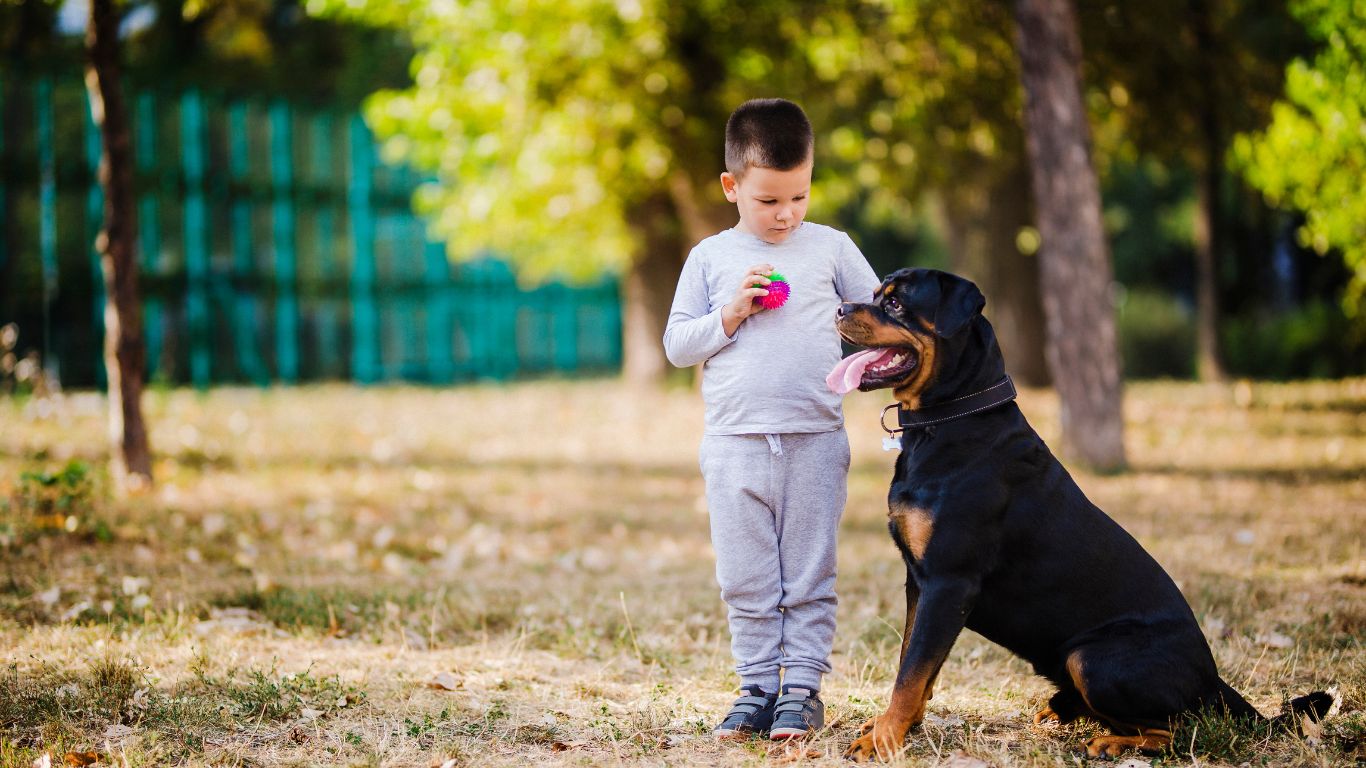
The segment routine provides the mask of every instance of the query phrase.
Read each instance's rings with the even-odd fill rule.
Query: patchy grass
[[[885,497],[893,456],[879,451],[878,394],[855,394],[846,401],[854,461],[840,545],[840,627],[825,693],[831,724],[802,751],[711,742],[707,731],[732,698],[728,634],[716,588],[697,458],[702,409],[693,390],[639,393],[610,380],[449,389],[323,387],[150,393],[147,402],[159,486],[145,496],[117,502],[106,495],[103,399],[92,395],[0,401],[0,748],[0,766],[27,766],[41,753],[97,752],[107,764],[148,765],[759,765],[778,761],[834,766],[860,723],[886,706],[900,637],[903,571],[885,530]],[[1366,760],[1366,568],[1362,550],[1366,491],[1366,380],[1282,385],[1139,384],[1128,389],[1126,408],[1131,471],[1109,477],[1073,472],[1090,497],[1139,538],[1181,585],[1202,622],[1224,676],[1266,714],[1286,697],[1337,684],[1343,707],[1311,738],[1208,716],[1182,723],[1161,765],[1334,765]],[[960,752],[997,765],[1057,766],[1088,762],[1079,745],[1100,731],[1091,723],[1035,728],[1029,718],[1050,691],[1022,662],[970,632],[960,639],[940,678],[928,717],[898,763],[933,766]],[[1057,402],[1048,392],[1024,392],[1020,404],[1047,441],[1057,442]]]

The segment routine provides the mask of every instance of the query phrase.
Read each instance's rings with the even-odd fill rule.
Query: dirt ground
[[[840,544],[839,629],[825,690],[830,726],[801,749],[714,743],[707,733],[734,695],[724,610],[717,593],[697,453],[703,410],[693,389],[637,392],[611,379],[442,389],[322,387],[152,392],[147,401],[158,484],[150,493],[120,501],[108,493],[102,397],[0,398],[0,766],[97,759],[108,765],[524,766],[529,765],[835,765],[861,722],[887,705],[901,625],[903,570],[884,526],[893,455],[880,449],[882,393],[851,395],[846,408],[854,461]],[[1141,765],[1345,765],[1366,761],[1366,380],[1285,385],[1140,383],[1126,390],[1128,473],[1104,476],[1072,471],[1085,493],[1138,538],[1180,584],[1209,638],[1223,676],[1268,715],[1288,696],[1336,685],[1340,711],[1304,736],[1208,718],[1181,723],[1169,753],[1139,758]],[[1031,718],[1050,692],[1022,661],[969,632],[960,639],[941,675],[925,726],[914,732],[898,765],[1070,766],[1093,763],[1080,747],[1096,725],[1033,726]],[[1020,404],[1045,441],[1058,444],[1057,403],[1051,392],[1025,391]]]

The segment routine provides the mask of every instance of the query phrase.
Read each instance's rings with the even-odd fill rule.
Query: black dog
[[[1086,497],[1027,422],[1015,402],[992,326],[980,315],[986,301],[974,283],[941,271],[899,270],[885,279],[872,304],[843,304],[836,325],[846,341],[883,350],[864,354],[858,367],[835,370],[857,378],[860,390],[892,388],[906,426],[889,496],[889,528],[907,566],[907,612],[899,669],[888,710],[867,723],[845,754],[852,759],[890,758],[900,750],[910,729],[922,721],[935,678],[964,626],[1021,656],[1059,689],[1035,719],[1067,722],[1084,715],[1106,725],[1116,734],[1092,738],[1085,746],[1090,756],[1115,755],[1131,747],[1156,752],[1171,742],[1170,723],[1177,715],[1208,707],[1251,718],[1261,715],[1219,676],[1212,654],[1187,602],[1170,577],[1139,543]],[[1320,691],[1294,700],[1283,717],[1324,716],[1334,699]]]

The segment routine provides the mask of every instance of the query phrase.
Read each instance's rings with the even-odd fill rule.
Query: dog
[[[847,342],[872,349],[846,358],[830,376],[833,389],[841,377],[863,391],[890,388],[907,424],[889,493],[889,529],[907,567],[906,616],[898,669],[888,709],[865,723],[845,754],[850,760],[889,759],[899,752],[909,731],[922,721],[936,678],[958,635],[966,627],[1022,657],[1058,689],[1034,720],[1066,722],[1087,716],[1112,731],[1084,744],[1089,756],[1114,756],[1131,749],[1158,753],[1171,742],[1171,722],[1180,715],[1207,708],[1253,719],[1262,715],[1219,676],[1212,653],[1186,600],[1171,578],[1131,535],[1090,501],[1028,423],[1016,403],[992,325],[981,315],[986,300],[973,282],[935,269],[902,269],[886,277],[871,303],[839,306],[836,327]],[[1281,718],[1323,717],[1335,701],[1329,693],[1317,692],[1293,700]]]

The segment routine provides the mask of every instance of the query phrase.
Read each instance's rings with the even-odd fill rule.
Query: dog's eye
[[[892,311],[900,311],[901,307],[900,302],[894,297],[888,296],[884,303],[885,308]]]

